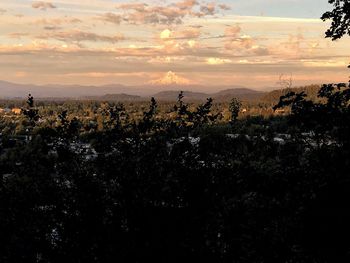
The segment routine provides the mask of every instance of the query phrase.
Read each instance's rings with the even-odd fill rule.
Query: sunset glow
[[[350,53],[348,48],[350,40],[345,38],[335,42],[324,38],[324,33],[329,24],[323,22],[318,18],[330,8],[326,1],[302,0],[203,1],[199,0],[155,1],[75,0],[34,1],[22,0],[2,0],[0,4],[0,79],[18,83],[49,84],[66,84],[97,85],[115,83],[130,85],[161,85],[177,84],[186,85],[193,84],[214,86],[219,85],[242,85],[262,89],[275,86],[280,74],[292,74],[294,83],[298,85],[315,83],[348,81],[347,65],[349,61]]]

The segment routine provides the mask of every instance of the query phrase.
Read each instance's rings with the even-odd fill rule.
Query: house
[[[19,108],[12,108],[11,112],[17,115],[21,114],[22,110]]]
[[[245,108],[244,108],[240,111],[243,113],[247,113],[247,109]]]
[[[2,108],[0,108],[0,114],[6,113],[4,112],[6,111]]]

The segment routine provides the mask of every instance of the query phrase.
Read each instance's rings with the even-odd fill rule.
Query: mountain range
[[[172,85],[156,86],[152,85],[136,86],[127,86],[116,84],[97,86],[63,85],[45,85],[17,84],[0,80],[0,98],[25,98],[29,93],[38,98],[65,98],[82,99],[105,100],[121,100],[125,101],[144,100],[154,96],[158,100],[171,101],[176,100],[180,91],[184,90],[184,100],[204,100],[210,97],[218,101],[223,101],[230,100],[233,96],[243,100],[257,100],[264,96],[266,92],[257,91],[240,86],[227,86],[215,87],[220,91],[215,93],[201,92],[211,90],[211,87],[196,85]],[[164,89],[159,92],[160,88]]]

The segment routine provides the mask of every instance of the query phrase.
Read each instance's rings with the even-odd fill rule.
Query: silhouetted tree
[[[201,127],[206,124],[209,124],[215,122],[215,120],[219,117],[220,113],[216,114],[212,114],[213,99],[209,97],[205,103],[198,106],[195,111],[190,114],[190,119],[194,124],[194,128]]]
[[[350,2],[347,0],[329,0],[328,2],[334,6],[334,9],[323,14],[324,15],[320,18],[324,20],[330,20],[332,21],[331,26],[326,32],[326,37],[332,38],[332,40],[335,40],[340,38],[347,34],[350,35]]]
[[[240,110],[240,109],[242,105],[242,103],[236,98],[232,98],[232,99],[229,105],[229,109],[231,114],[231,123],[237,122],[235,121],[237,120]]]
[[[35,126],[37,121],[38,121],[40,117],[38,113],[38,108],[37,110],[34,106],[34,99],[32,95],[30,93],[28,96],[27,103],[27,107],[26,109],[22,109],[23,114],[28,118],[31,125],[33,127]]]
[[[158,105],[154,97],[152,97],[151,100],[148,111],[143,112],[143,117],[138,126],[140,132],[142,133],[146,133],[152,130],[156,124],[155,119]]]

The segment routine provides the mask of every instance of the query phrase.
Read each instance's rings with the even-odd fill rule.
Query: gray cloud
[[[39,19],[34,22],[35,25],[52,26],[56,26],[66,24],[75,24],[80,23],[83,21],[77,18],[70,18],[64,17],[66,18],[56,18],[44,19],[46,18]]]
[[[51,31],[63,29],[61,27],[57,26],[44,26],[44,28],[42,29],[46,30]]]
[[[204,17],[206,15],[214,15],[216,10],[216,6],[215,3],[209,3],[205,5],[201,5],[200,7],[200,11],[203,13]]]
[[[56,8],[56,6],[50,2],[39,1],[35,1],[32,3],[32,7],[36,9],[44,10],[48,9],[52,9]]]
[[[120,24],[123,18],[122,17],[122,16],[109,12],[110,13],[106,13],[98,17],[98,19],[102,21],[111,23],[116,24]]]
[[[231,7],[225,4],[219,4],[219,8],[222,10],[227,11],[233,9]]]
[[[55,32],[49,34],[38,36],[38,38],[43,39],[54,39],[65,42],[78,42],[76,43],[87,41],[92,42],[96,42],[100,41],[103,42],[116,43],[120,41],[125,39],[123,35],[121,34],[120,34],[113,36],[100,35],[95,33],[81,31],[79,30],[73,30],[69,31]]]
[[[149,5],[145,3],[131,3],[121,4],[117,6],[117,9],[125,11],[122,17],[123,21],[133,24],[162,24],[166,25],[179,24],[183,23],[183,19],[187,17],[201,17],[210,15],[214,15],[216,11],[216,4],[212,3],[201,5],[195,0],[184,0],[179,2],[171,4],[165,5]]]

